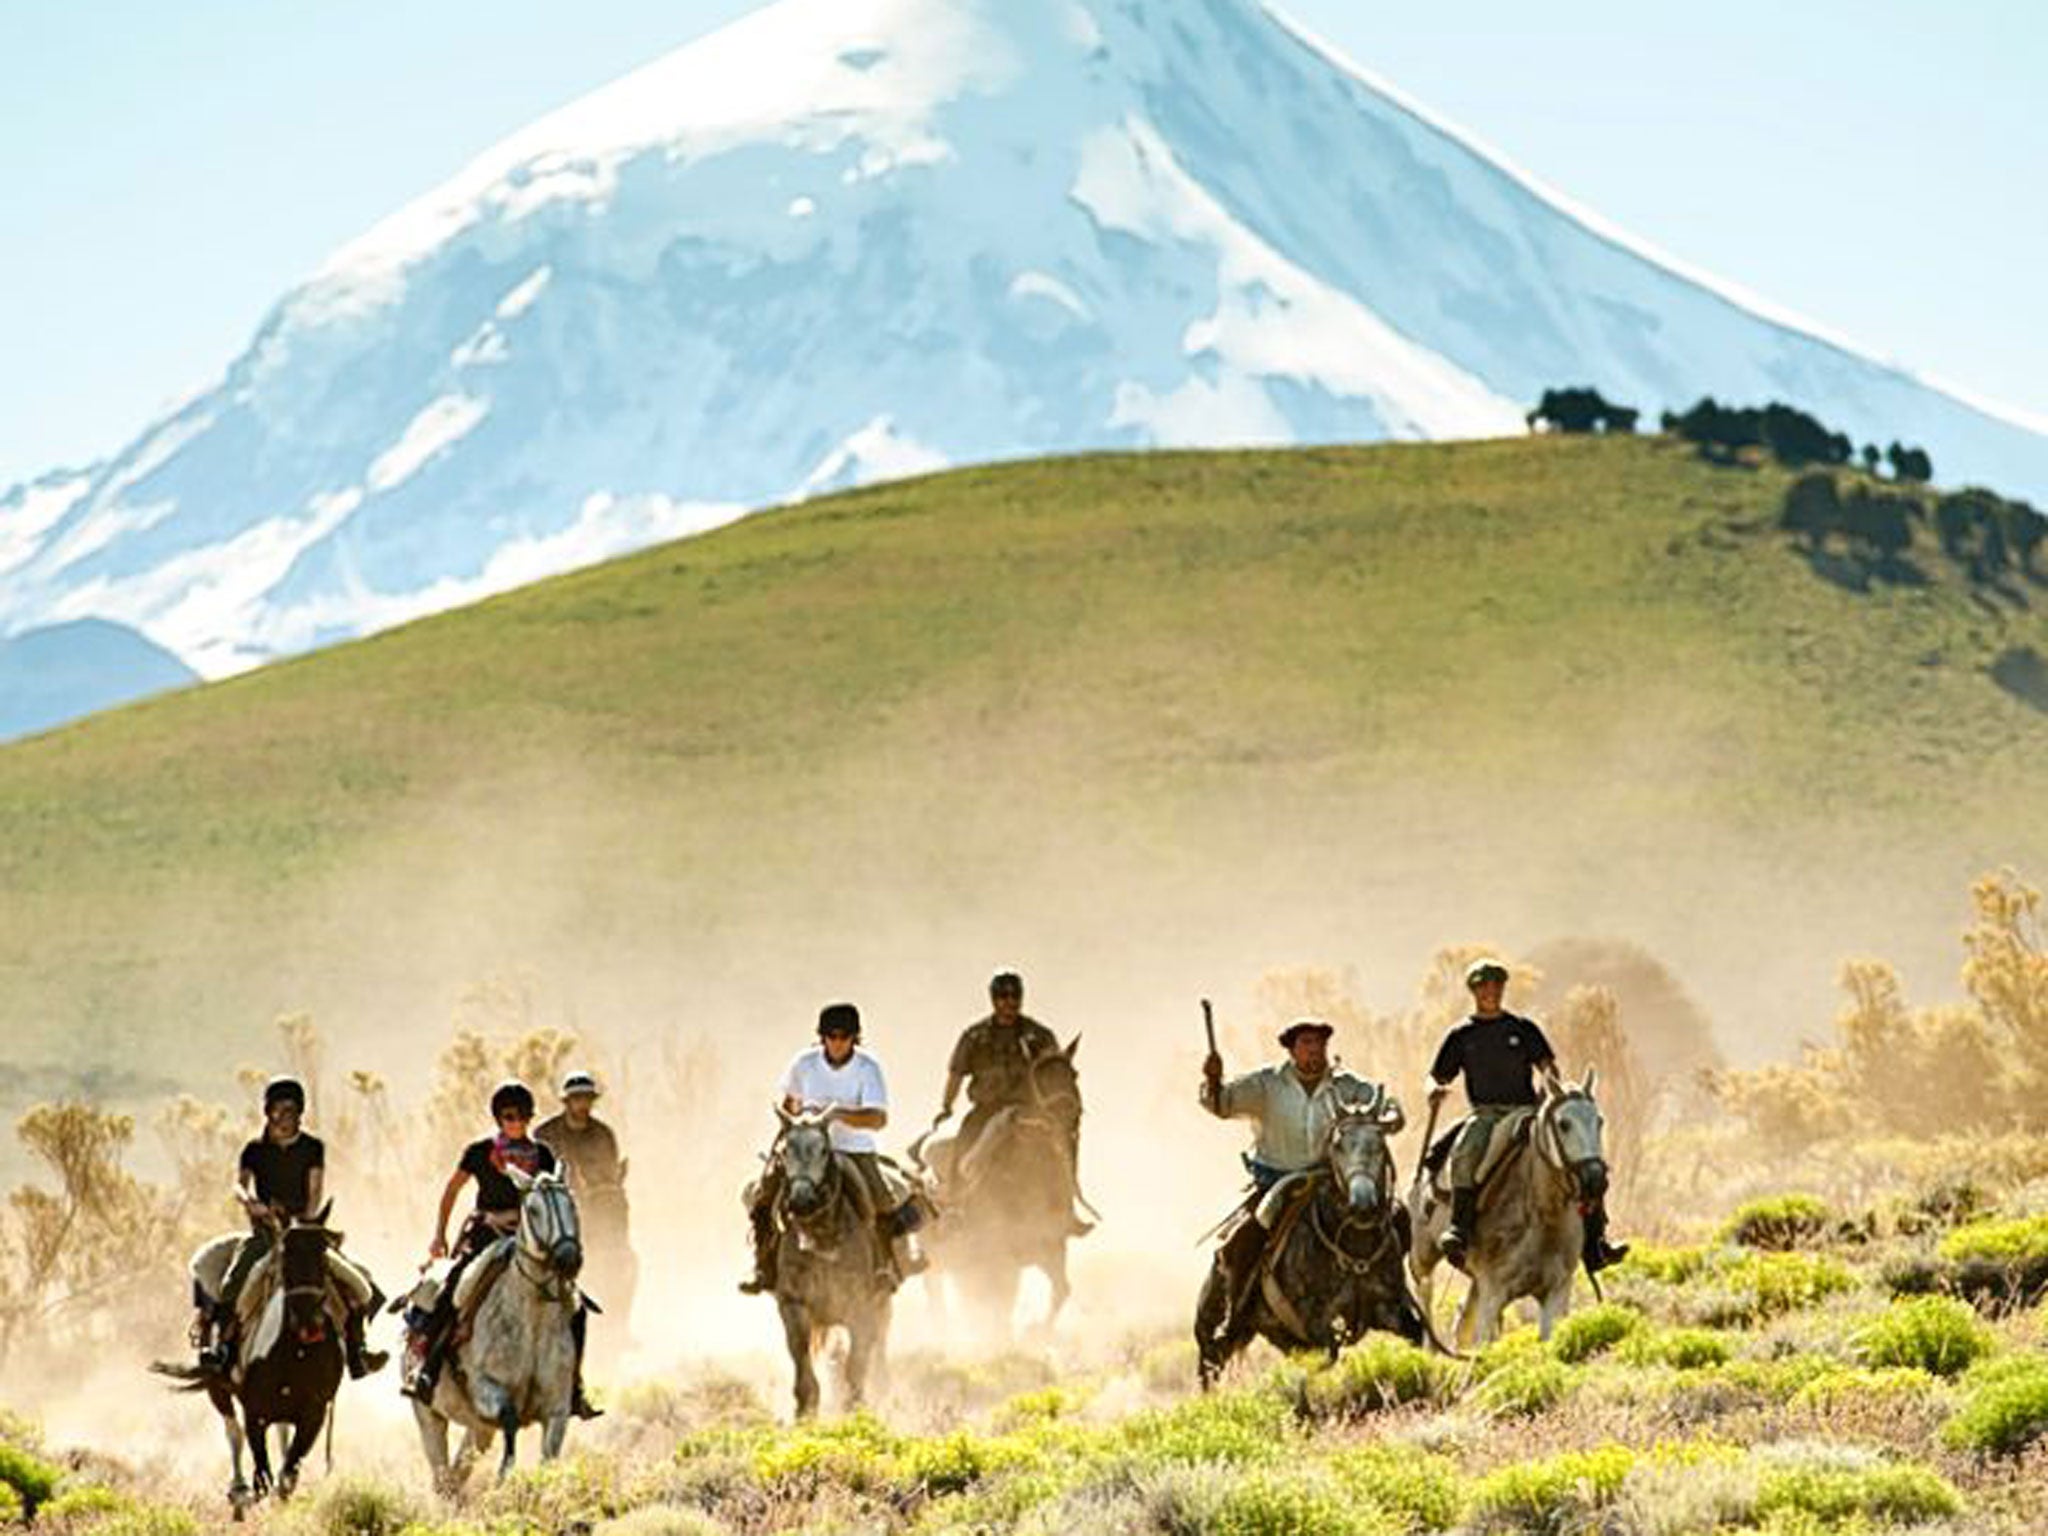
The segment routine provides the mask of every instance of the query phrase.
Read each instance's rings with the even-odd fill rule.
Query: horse
[[[882,1365],[891,1317],[893,1283],[886,1273],[889,1257],[858,1172],[831,1147],[830,1129],[835,1109],[797,1116],[777,1106],[782,1128],[774,1155],[779,1164],[778,1226],[774,1294],[794,1372],[795,1414],[800,1421],[815,1417],[821,1391],[813,1359],[836,1327],[846,1333],[845,1382],[851,1406],[862,1404],[871,1374]]]
[[[1581,1084],[1547,1083],[1531,1120],[1526,1141],[1502,1150],[1480,1193],[1481,1222],[1464,1262],[1471,1281],[1458,1319],[1457,1341],[1462,1349],[1497,1338],[1504,1309],[1515,1300],[1529,1297],[1538,1303],[1540,1336],[1547,1341],[1559,1319],[1569,1312],[1574,1278],[1582,1260],[1584,1238],[1582,1203],[1604,1195],[1608,1172],[1602,1153],[1602,1117],[1594,1096],[1596,1072],[1590,1068]],[[1416,1239],[1409,1261],[1426,1310],[1432,1301],[1432,1275],[1442,1256],[1439,1240],[1449,1218],[1446,1202],[1428,1202],[1427,1180],[1418,1179],[1408,1198]]]
[[[1244,1297],[1233,1307],[1220,1247],[1197,1302],[1195,1328],[1201,1386],[1209,1390],[1232,1358],[1256,1335],[1283,1350],[1315,1348],[1330,1358],[1371,1328],[1393,1332],[1415,1344],[1435,1343],[1425,1314],[1406,1285],[1403,1269],[1404,1215],[1395,1197],[1393,1160],[1385,1137],[1400,1115],[1381,1089],[1368,1101],[1340,1109],[1326,1130],[1320,1166],[1299,1177],[1306,1191],[1290,1199],[1281,1185],[1271,1217],[1279,1223],[1253,1276],[1239,1281]],[[1257,1210],[1245,1210],[1241,1220],[1259,1220]]]
[[[315,1215],[283,1224],[267,1217],[275,1245],[249,1279],[245,1295],[267,1286],[270,1292],[241,1334],[228,1375],[159,1363],[153,1369],[181,1380],[185,1391],[204,1391],[222,1420],[230,1451],[233,1479],[227,1494],[238,1521],[250,1504],[273,1492],[283,1501],[295,1491],[302,1463],[330,1418],[343,1373],[343,1351],[338,1320],[330,1309],[329,1249],[334,1239],[325,1224],[326,1208]],[[274,1426],[292,1431],[279,1469],[273,1479],[269,1435]],[[253,1463],[254,1483],[245,1482],[242,1460],[245,1441]],[[232,1248],[224,1239],[208,1249]]]
[[[1008,1333],[1022,1274],[1030,1268],[1041,1272],[1050,1287],[1049,1309],[1037,1328],[1050,1334],[1072,1291],[1067,1273],[1067,1244],[1075,1234],[1074,1207],[1080,1192],[1074,1163],[1082,1105],[1075,1059],[1080,1040],[1078,1035],[1061,1050],[1034,1057],[1027,1067],[1025,1103],[996,1113],[970,1152],[971,1168],[962,1168],[951,1141],[940,1141],[927,1164],[924,1137],[910,1149],[913,1163],[937,1170],[940,1217],[927,1240],[932,1264],[926,1285],[953,1284],[993,1331]]]
[[[561,1453],[571,1412],[576,1366],[575,1319],[583,1301],[576,1282],[584,1260],[577,1209],[568,1184],[554,1171],[531,1176],[515,1166],[505,1170],[522,1194],[517,1232],[473,1258],[463,1280],[470,1282],[495,1258],[503,1268],[478,1304],[466,1338],[451,1349],[430,1401],[411,1404],[437,1490],[450,1497],[460,1490],[474,1462],[500,1433],[504,1441],[498,1474],[501,1481],[515,1465],[517,1433],[524,1425],[542,1424],[542,1458],[552,1460]],[[451,1465],[447,1442],[451,1423],[466,1430],[459,1458]]]

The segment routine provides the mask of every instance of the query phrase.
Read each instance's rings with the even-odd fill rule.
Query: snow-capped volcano
[[[1548,385],[1585,382],[1650,411],[1700,396],[1797,401],[1859,437],[1925,443],[1943,472],[2034,495],[2048,488],[2048,439],[1724,294],[1592,224],[1246,0],[784,0],[537,123],[345,248],[279,305],[224,379],[82,478],[53,477],[0,498],[0,632],[92,615],[134,627],[210,675],[360,632],[801,493],[958,462],[1100,447],[1473,436],[1521,431],[1521,411]]]

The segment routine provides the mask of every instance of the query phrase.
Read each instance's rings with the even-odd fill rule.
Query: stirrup
[[[774,1289],[773,1280],[757,1274],[738,1283],[737,1289],[744,1295],[758,1295],[770,1292]]]

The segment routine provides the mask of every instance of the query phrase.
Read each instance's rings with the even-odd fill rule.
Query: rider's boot
[[[450,1328],[444,1327],[429,1335],[412,1376],[402,1387],[402,1394],[422,1404],[431,1404],[445,1357]],[[409,1344],[408,1357],[417,1343]]]
[[[230,1359],[225,1340],[224,1318],[217,1305],[208,1300],[202,1302],[196,1312],[191,1331],[191,1341],[195,1349],[197,1367],[204,1372],[220,1374],[228,1369]]]
[[[1478,1215],[1478,1193],[1476,1189],[1459,1188],[1452,1191],[1452,1219],[1437,1244],[1445,1258],[1456,1267],[1464,1269],[1466,1256],[1477,1235]]]
[[[739,1290],[745,1294],[754,1295],[772,1292],[776,1283],[776,1261],[777,1243],[772,1210],[760,1207],[750,1213],[754,1264],[754,1274],[739,1284]]]
[[[346,1314],[344,1326],[344,1346],[346,1365],[352,1379],[361,1379],[383,1368],[388,1362],[389,1356],[385,1351],[369,1351],[365,1346],[365,1318],[362,1312],[351,1307]]]
[[[580,1419],[593,1419],[603,1416],[603,1411],[592,1404],[586,1394],[582,1368],[586,1342],[588,1314],[587,1308],[579,1306],[572,1319],[572,1338],[575,1350],[575,1368],[572,1386],[571,1414]]]
[[[1582,1211],[1584,1229],[1583,1260],[1585,1269],[1590,1274],[1619,1263],[1628,1255],[1630,1245],[1609,1243],[1606,1236],[1608,1220],[1604,1205],[1596,1201],[1588,1204]]]

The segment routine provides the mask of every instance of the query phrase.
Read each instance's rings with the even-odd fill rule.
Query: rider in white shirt
[[[784,1072],[778,1091],[784,1111],[793,1115],[837,1109],[828,1133],[835,1150],[844,1155],[860,1177],[888,1238],[897,1281],[925,1267],[912,1235],[923,1216],[906,1186],[894,1187],[883,1169],[877,1134],[888,1122],[888,1098],[885,1077],[877,1059],[860,1048],[860,1014],[852,1003],[834,1003],[821,1010],[818,1023],[819,1045],[799,1053]],[[773,1290],[778,1236],[775,1209],[780,1194],[779,1165],[771,1160],[763,1177],[747,1192],[756,1272],[739,1287],[749,1295]]]

